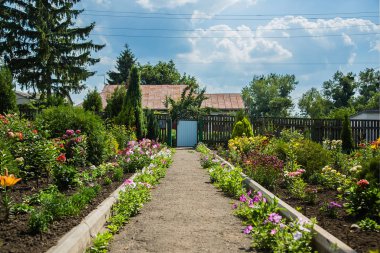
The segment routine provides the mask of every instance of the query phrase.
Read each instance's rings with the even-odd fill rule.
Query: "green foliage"
[[[307,179],[316,172],[320,172],[323,167],[331,161],[331,157],[329,152],[323,148],[321,144],[306,139],[301,141],[300,141],[298,146],[296,147],[295,152],[297,159],[298,164],[302,166],[303,169],[305,169],[305,173],[302,175]]]
[[[358,223],[359,226],[362,230],[367,231],[380,231],[380,226],[376,221],[371,219],[367,217],[359,222]]]
[[[57,186],[59,190],[63,191],[73,187],[77,185],[78,181],[78,172],[76,168],[72,166],[68,165],[56,165],[53,170],[53,177],[55,185]]]
[[[108,252],[108,248],[109,242],[113,238],[113,234],[111,232],[107,231],[106,232],[97,234],[97,235],[93,241],[93,245],[88,249],[85,251],[88,253],[104,253]]]
[[[327,116],[327,118],[335,119],[344,120],[345,115],[352,115],[356,113],[356,110],[352,107],[339,107],[341,108],[336,108],[331,110]]]
[[[330,105],[329,101],[324,98],[323,97],[317,89],[313,87],[305,93],[302,96],[298,103],[298,105],[301,111],[301,114],[310,118],[315,119],[319,119],[325,117],[328,113],[330,109],[331,105]]]
[[[296,80],[294,75],[278,75],[273,73],[266,76],[263,75],[259,76],[255,75],[249,85],[243,88],[242,93],[244,102],[250,113],[250,116],[257,117],[263,116],[284,117],[289,115],[289,109],[292,109],[293,103],[290,94],[294,89],[298,82]]]
[[[113,181],[121,181],[123,178],[124,173],[123,172],[123,168],[118,167],[114,169],[113,178],[112,176]]]
[[[202,103],[206,98],[205,94],[206,88],[200,90],[198,84],[191,84],[186,87],[181,94],[181,98],[177,101],[169,97],[166,98],[165,105],[169,110],[170,117],[173,121],[177,120],[181,118],[196,118],[206,112],[206,110],[201,108]]]
[[[159,136],[159,128],[158,121],[154,114],[154,112],[148,109],[148,110],[145,111],[145,114],[147,118],[147,126],[148,132],[146,137],[149,139],[153,140],[157,140],[157,139]]]
[[[234,125],[232,133],[232,138],[240,137],[244,136],[251,137],[253,136],[253,132],[252,127],[247,117],[242,117],[244,118],[240,121],[237,121]]]
[[[355,93],[356,84],[355,83],[355,75],[351,72],[345,75],[341,71],[337,71],[334,75],[332,80],[325,81],[323,84],[323,93],[326,98],[334,104],[332,105],[336,108],[345,107],[349,107],[352,101],[352,99]]]
[[[8,112],[14,112],[18,111],[17,105],[16,102],[16,97],[15,93],[13,89],[14,89],[12,82],[12,77],[11,73],[9,69],[3,66],[0,66],[0,114],[4,114]]]
[[[123,150],[126,146],[127,147],[129,141],[136,140],[136,136],[134,132],[131,130],[127,130],[125,126],[123,125],[112,124],[109,128],[108,126],[108,131],[113,135],[119,145],[119,149]]]
[[[36,119],[36,124],[49,131],[53,138],[61,136],[64,129],[79,129],[88,136],[87,140],[88,146],[87,151],[89,155],[88,157],[88,161],[94,164],[100,164],[104,160],[105,156],[106,145],[105,140],[106,142],[105,128],[101,119],[101,118],[95,115],[91,112],[85,111],[81,108],[65,106],[58,106],[60,107],[49,108],[43,111]]]
[[[379,220],[380,206],[380,189],[376,186],[365,186],[363,187],[356,184],[350,187],[346,192],[345,198],[346,202],[344,205],[348,214],[359,217],[367,217]]]
[[[82,11],[73,8],[81,0],[71,1],[15,1],[7,0],[2,2],[2,8],[8,10],[0,12],[0,25],[2,29],[0,37],[0,55],[4,56],[6,63],[22,88],[36,90],[42,93],[42,97],[50,98],[52,94],[57,94],[62,97],[69,96],[69,92],[79,92],[85,88],[82,81],[95,74],[88,67],[96,63],[100,60],[91,57],[91,52],[100,50],[105,45],[98,45],[86,39],[95,26],[94,22],[87,27],[74,27],[77,18]],[[3,31],[5,26],[7,31]]]
[[[115,90],[107,99],[107,104],[105,108],[105,113],[107,118],[111,118],[112,119],[118,116],[119,114],[122,110],[123,102],[125,99],[126,94],[126,90],[125,86],[120,86],[115,89]]]
[[[354,145],[352,137],[352,132],[349,117],[348,119],[348,115],[345,115],[344,119],[342,124],[343,124],[341,133],[342,147],[342,151],[346,153],[350,153],[353,150],[354,146]]]
[[[359,176],[360,178],[364,178],[368,180],[371,184],[380,184],[380,157],[378,156],[364,161],[362,170],[360,171]]]
[[[243,179],[241,175],[241,168],[231,168],[226,164],[220,164],[220,162],[212,166],[208,169],[210,176],[211,182],[215,183],[215,185],[228,195],[233,197],[237,197],[241,195],[243,191],[243,187],[242,183]]]
[[[128,129],[135,129],[137,138],[140,139],[145,135],[146,129],[144,115],[142,108],[142,97],[140,85],[140,74],[138,69],[135,65],[131,69],[129,80],[129,84],[127,92],[123,103],[122,110],[118,116],[118,122],[121,124],[125,124]]]
[[[355,104],[354,102],[355,108],[359,111],[365,109],[379,109],[380,87],[380,70],[375,71],[373,68],[368,68],[359,73],[359,78],[357,83],[358,87],[359,96],[355,100]]]
[[[129,77],[130,71],[133,65],[136,64],[137,59],[129,47],[128,44],[125,44],[125,48],[120,54],[117,58],[115,67],[116,71],[108,71],[107,74],[109,77],[109,79],[107,79],[107,83],[116,85],[114,84],[124,85],[128,83],[128,79]]]
[[[98,114],[103,110],[102,106],[102,102],[101,97],[97,90],[95,89],[92,91],[88,91],[87,95],[85,97],[82,105],[84,110],[87,111],[91,111]]]

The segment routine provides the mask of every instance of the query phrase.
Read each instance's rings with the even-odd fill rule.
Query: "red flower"
[[[20,139],[18,140],[23,140],[23,136],[22,132],[18,132],[14,135]]]
[[[361,148],[366,148],[366,144],[365,143],[361,143],[357,145]]]
[[[33,134],[38,134],[38,130],[35,129],[33,130],[32,131]]]
[[[369,183],[366,179],[363,179],[359,180],[356,184],[362,188],[364,188],[369,185]]]
[[[81,129],[80,131],[79,129],[75,131],[76,134],[80,134],[81,133]]]
[[[66,157],[64,153],[61,153],[57,158],[56,160],[59,162],[64,163],[66,161]]]

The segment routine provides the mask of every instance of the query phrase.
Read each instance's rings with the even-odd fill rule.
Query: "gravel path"
[[[174,157],[174,161],[166,176],[158,187],[152,191],[152,201],[147,203],[139,214],[131,220],[119,234],[115,235],[110,247],[110,253],[131,252],[250,252],[250,238],[241,233],[243,228],[240,220],[232,215],[231,206],[231,199],[226,197],[211,184],[207,172],[201,168],[199,161],[199,154],[192,150],[178,149]]]

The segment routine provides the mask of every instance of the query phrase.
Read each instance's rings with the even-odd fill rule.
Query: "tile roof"
[[[168,109],[164,106],[164,103],[166,96],[173,98],[175,100],[179,99],[186,85],[141,85],[142,95],[142,104],[143,108],[148,108],[158,110],[164,110]],[[237,93],[227,93],[223,94],[205,94],[208,99],[202,102],[202,107],[211,107],[216,109],[227,110],[235,110],[244,108],[244,104],[241,95]],[[106,85],[100,94],[102,98],[103,109],[107,103],[106,99],[110,96],[119,85]]]

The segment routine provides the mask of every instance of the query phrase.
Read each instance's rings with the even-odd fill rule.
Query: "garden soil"
[[[152,200],[145,205],[139,214],[130,221],[114,238],[110,246],[110,253],[133,252],[250,252],[250,237],[242,233],[243,227],[240,220],[232,214],[231,204],[233,200],[225,196],[210,183],[207,171],[201,168],[199,161],[199,154],[193,150],[177,149],[172,166],[168,170],[166,176],[158,187],[152,191]]]

